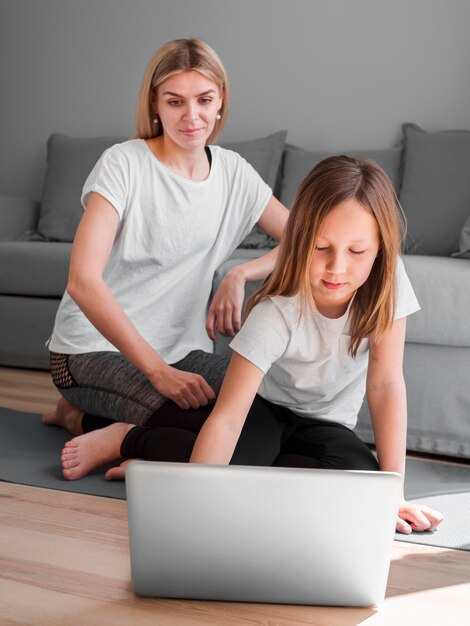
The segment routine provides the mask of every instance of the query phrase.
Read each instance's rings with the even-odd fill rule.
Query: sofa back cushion
[[[460,234],[459,241],[459,247],[457,251],[451,255],[457,258],[470,259],[470,210],[469,215],[464,225]]]
[[[277,194],[277,183],[280,173],[282,158],[284,150],[287,131],[279,131],[264,138],[237,142],[222,142],[221,146],[239,153],[243,157],[249,162],[271,188],[276,196]],[[240,248],[270,248],[274,247],[278,244],[266,234],[262,229],[255,225],[251,232],[243,241],[240,245]]]
[[[414,124],[403,124],[403,170],[402,181],[399,197],[408,222],[408,232],[405,250],[410,253],[427,255],[448,256],[459,250],[459,237],[466,220],[470,214],[470,131],[460,131],[426,132]]]
[[[37,230],[39,235],[46,240],[69,242],[73,241],[76,228],[83,212],[80,201],[82,187],[91,170],[103,152],[112,145],[124,141],[125,137],[114,137],[74,138],[59,134],[53,134],[49,138],[47,146],[47,169],[43,188],[40,213]]]
[[[83,184],[103,152],[112,145],[125,141],[126,137],[110,136],[87,138],[75,138],[60,134],[52,134],[47,143],[47,169],[43,189],[40,212],[37,229],[40,238],[51,241],[72,242],[83,211],[80,201]],[[274,189],[279,171],[286,138],[286,131],[280,131],[264,138],[230,143],[221,143],[222,146],[238,152],[249,162],[271,188]],[[269,239],[265,233],[256,228],[245,240],[247,247],[263,247]]]
[[[324,159],[339,153],[337,152],[311,151],[305,150],[295,146],[287,145],[285,152],[283,166],[282,186],[280,200],[289,209],[300,184],[305,177],[313,168],[317,164]],[[390,178],[396,190],[399,188],[401,151],[401,146],[388,149],[380,150],[358,150],[343,152],[345,154],[359,158],[366,158],[372,160],[384,169]]]

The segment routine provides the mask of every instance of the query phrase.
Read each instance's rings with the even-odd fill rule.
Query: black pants
[[[340,424],[297,416],[291,411],[256,396],[248,415],[243,429],[231,460],[231,464],[246,465],[298,467],[341,469],[378,470],[378,464],[373,454],[352,430]],[[158,461],[188,462],[198,433],[213,407],[184,410],[172,402],[168,402],[149,419],[146,426],[137,426],[128,432],[120,448],[122,457]]]

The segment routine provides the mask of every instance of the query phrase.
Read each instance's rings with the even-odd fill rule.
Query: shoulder
[[[276,324],[289,330],[294,324],[298,323],[300,314],[300,304],[298,296],[268,296],[259,302],[251,311],[247,319],[251,317],[259,321],[260,325]]]
[[[222,169],[231,173],[239,172],[259,176],[252,165],[243,157],[238,152],[216,145],[209,146],[214,160],[216,160],[220,165]]]
[[[287,325],[291,327],[294,324],[298,324],[302,311],[300,295],[298,294],[293,296],[271,296],[267,298],[273,308],[275,308],[280,316],[284,319]]]
[[[128,161],[137,158],[141,158],[145,153],[145,142],[141,139],[133,139],[114,144],[105,151],[102,156],[102,159],[110,159]]]

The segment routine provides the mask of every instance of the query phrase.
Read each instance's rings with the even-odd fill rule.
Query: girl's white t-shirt
[[[350,428],[354,428],[361,405],[364,399],[369,349],[369,339],[362,340],[355,359],[348,354],[350,340],[348,316],[349,310],[341,317],[336,319],[326,318],[315,309],[309,306],[300,317],[301,297],[272,296],[262,301],[253,308],[239,332],[230,344],[231,348],[254,364],[266,374],[257,393],[265,399],[290,410],[299,416],[326,420],[340,423]],[[407,316],[420,308],[400,257],[397,261],[397,291],[395,320]]]
[[[213,346],[205,330],[205,325],[214,272],[241,242],[260,218],[273,193],[253,168],[238,153],[216,146],[210,146],[212,160],[210,174],[204,181],[193,181],[179,176],[156,159],[144,140],[137,139],[115,145],[104,152],[85,183],[82,195],[83,207],[90,192],[98,192],[113,205],[120,219],[111,253],[104,274],[104,280],[118,302],[144,339],[169,363],[175,363],[193,349],[212,351]],[[59,307],[49,347],[51,351],[66,353],[81,353],[117,350],[90,322],[66,292]]]

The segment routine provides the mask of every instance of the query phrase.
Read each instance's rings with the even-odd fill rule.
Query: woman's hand
[[[215,400],[215,394],[211,387],[201,375],[189,372],[182,371],[166,364],[159,373],[149,377],[150,380],[154,386],[160,393],[174,402],[182,409],[197,408],[204,406]]]
[[[235,267],[227,272],[212,300],[206,323],[206,332],[212,341],[216,341],[216,328],[220,334],[226,336],[234,336],[240,330],[241,324],[241,318],[245,289],[245,284],[246,280],[240,267]]]
[[[396,528],[397,531],[405,534],[409,534],[413,531],[434,531],[443,520],[443,516],[438,512],[424,505],[408,503],[405,499],[401,498]]]

